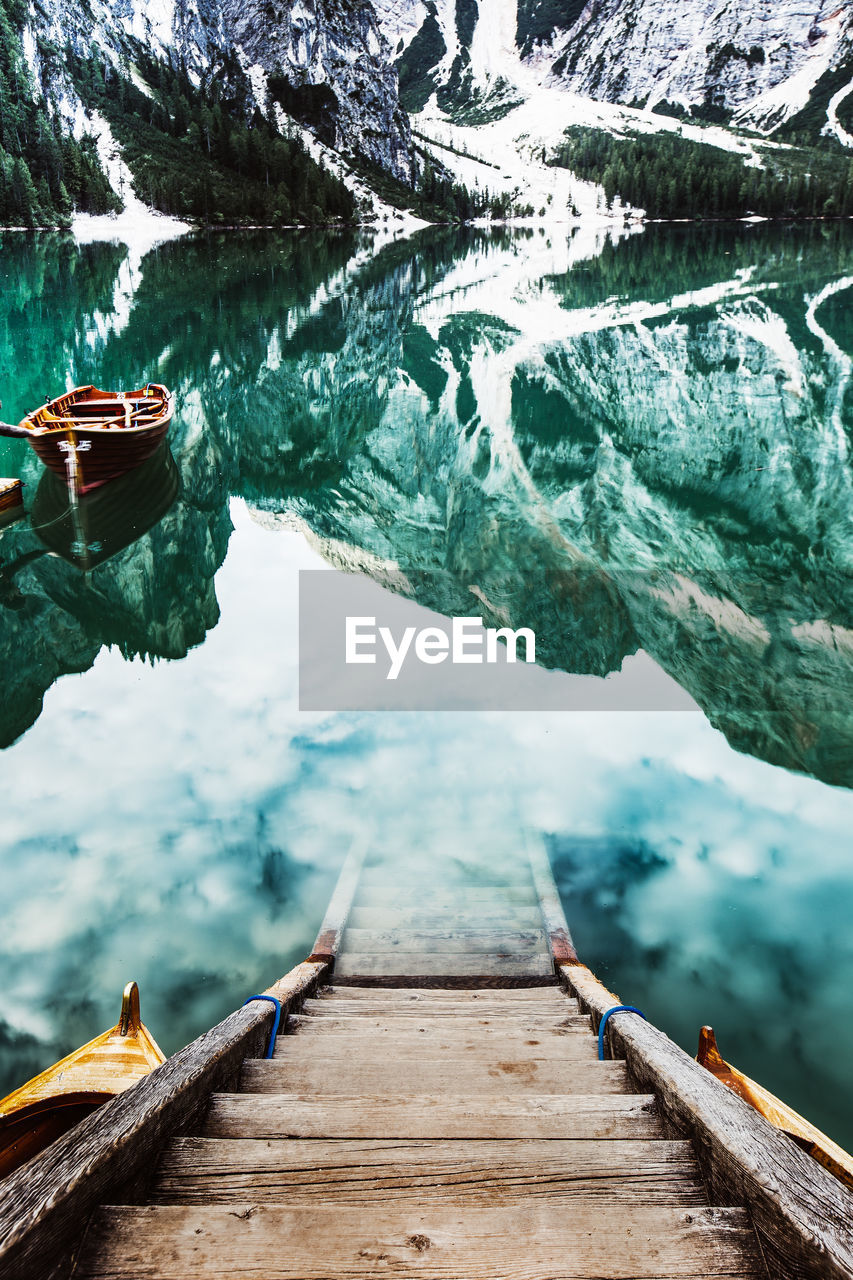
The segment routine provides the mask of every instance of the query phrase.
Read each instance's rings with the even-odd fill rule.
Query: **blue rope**
[[[255,1001],[264,1001],[272,1003],[276,1009],[265,1058],[270,1059],[273,1057],[276,1037],[281,1018],[282,1008],[282,1004],[277,998],[266,995],[254,995],[246,1000],[243,1007]]]
[[[621,1005],[617,1005],[612,1007],[605,1012],[600,1022],[598,1034],[598,1056],[599,1060],[604,1060],[604,1037],[606,1025],[610,1017],[614,1014],[622,1011],[635,1013],[645,1020],[645,1016],[640,1009],[633,1006]]]

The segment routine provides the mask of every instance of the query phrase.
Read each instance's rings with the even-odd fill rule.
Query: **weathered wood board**
[[[536,951],[522,951],[488,955],[451,952],[444,954],[402,951],[382,954],[368,952],[360,953],[344,950],[336,961],[335,968],[336,979],[397,975],[412,978],[427,976],[452,978],[457,977],[510,977],[521,978],[538,977],[549,978],[553,971],[553,964],[549,956]]]
[[[623,1093],[628,1089],[628,1075],[623,1062],[600,1062],[591,1057],[584,1060],[527,1059],[524,1054],[498,1049],[492,1054],[472,1054],[469,1058],[405,1055],[392,1051],[372,1057],[343,1052],[337,1057],[324,1059],[316,1054],[283,1055],[275,1060],[246,1060],[240,1079],[240,1089],[248,1093],[316,1092],[324,1096],[362,1094],[385,1095],[441,1092],[451,1080],[454,1088],[485,1100],[490,1093],[602,1094]]]
[[[101,1209],[94,1217],[78,1269],[79,1280],[122,1280],[143,1275],[154,1280],[180,1280],[228,1277],[232,1280],[345,1280],[380,1274],[410,1276],[428,1280],[599,1280],[606,1253],[606,1274],[614,1280],[640,1280],[755,1275],[761,1265],[746,1212],[736,1209],[597,1206],[593,1202],[571,1214],[554,1213],[545,1202],[534,1201],[522,1208],[467,1208],[461,1217],[458,1209],[378,1204],[367,1216],[361,1208],[326,1204],[297,1209],[248,1204],[216,1207],[158,1206]]]
[[[263,1095],[234,1093],[214,1094],[199,1136],[233,1138],[321,1137],[445,1139],[521,1138],[646,1139],[664,1136],[652,1095],[491,1095],[481,1098],[451,1094],[404,1096],[317,1096],[294,1093]]]
[[[597,1196],[617,1204],[706,1205],[707,1199],[690,1143],[678,1141],[474,1141],[308,1140],[290,1139],[266,1141],[178,1138],[168,1146],[160,1162],[152,1194],[154,1202],[164,1204],[244,1203],[324,1203],[332,1196],[335,1204],[373,1204],[417,1195],[425,1202],[464,1206],[482,1203],[526,1204],[531,1196],[546,1198],[559,1213]]]

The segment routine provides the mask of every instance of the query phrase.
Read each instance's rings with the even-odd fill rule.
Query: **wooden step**
[[[359,886],[380,887],[385,884],[404,884],[415,883],[431,886],[453,885],[458,884],[510,886],[533,884],[529,862],[526,858],[512,859],[492,859],[487,865],[479,860],[470,861],[454,857],[431,857],[427,859],[411,859],[401,858],[378,864],[364,865],[359,878]]]
[[[287,1029],[296,1029],[308,1022],[312,1025],[322,1022],[348,1022],[365,1018],[378,1018],[405,1024],[411,1021],[426,1023],[434,1018],[451,1019],[456,1022],[464,1020],[471,1016],[471,1005],[456,1007],[448,1003],[437,1008],[427,1006],[420,1002],[411,1007],[399,1006],[390,1009],[361,1002],[350,1006],[337,1002],[333,1005],[323,1002],[306,1002],[303,1012],[288,1019]],[[561,1026],[589,1030],[592,1024],[589,1017],[572,1010],[571,1005],[567,1011],[556,1010],[546,1015],[538,1016],[531,1013],[525,1020],[536,1027]],[[503,1010],[495,1010],[481,1006],[486,1019],[492,1026],[515,1022],[522,1014]],[[380,995],[384,988],[375,988]]]
[[[444,1008],[440,1012],[430,1013],[413,1011],[397,1012],[347,1012],[337,1016],[333,1011],[306,1012],[289,1016],[285,1029],[288,1034],[323,1035],[341,1032],[359,1033],[375,1030],[403,1033],[408,1029],[414,1034],[453,1032],[467,1028],[475,1032],[482,1030],[511,1037],[551,1033],[563,1035],[569,1032],[588,1036],[592,1034],[590,1017],[576,1013],[560,1016],[555,1013],[548,1017],[503,1013],[475,1016],[467,1010],[448,1014]]]
[[[533,1196],[546,1198],[560,1213],[593,1195],[627,1204],[704,1205],[708,1201],[689,1141],[475,1141],[471,1142],[295,1139],[266,1141],[177,1138],[170,1143],[161,1159],[150,1198],[160,1204],[251,1203],[322,1203],[331,1195],[335,1204],[363,1204],[366,1208],[415,1195],[425,1204],[487,1204],[499,1198],[506,1204],[527,1203]]]
[[[508,949],[514,952],[536,952],[549,955],[548,939],[544,929],[521,930],[511,935],[483,930],[467,929],[451,929],[438,926],[416,930],[374,930],[348,927],[343,931],[342,950],[364,953],[385,953],[395,951],[438,953],[456,952],[493,954]]]
[[[439,927],[449,930],[468,927],[508,936],[523,932],[543,929],[543,918],[539,906],[531,906],[507,904],[505,908],[481,912],[468,909],[464,906],[432,911],[427,903],[414,907],[397,910],[391,907],[354,906],[347,920],[347,928],[402,933]]]
[[[419,988],[393,988],[378,990],[374,987],[353,985],[324,987],[305,1004],[319,1004],[336,1001],[378,1003],[389,1009],[397,1007],[407,1008],[420,1001],[432,1004],[468,1004],[479,1007],[488,1003],[493,1009],[504,1008],[514,1011],[517,1006],[534,1004],[539,1010],[549,1003],[553,1006],[578,1008],[577,1000],[568,997],[555,978],[549,987],[536,986],[490,991],[474,988],[443,991],[429,987]]]
[[[555,1280],[590,1280],[605,1277],[621,1280],[758,1275],[761,1264],[747,1213],[740,1209],[614,1205],[601,1207],[593,1200],[570,1214],[554,1213],[544,1201],[532,1201],[523,1207],[476,1208],[424,1207],[415,1199],[410,1205],[378,1203],[369,1214],[362,1207],[329,1204],[290,1208],[267,1205],[106,1207],[95,1212],[84,1242],[74,1279],[123,1280],[145,1276],[150,1280],[223,1280],[350,1280],[394,1274],[429,1280]]]
[[[426,904],[431,910],[451,908],[459,904],[470,904],[480,907],[513,905],[518,904],[539,906],[539,900],[532,884],[514,885],[468,885],[452,890],[443,885],[437,887],[421,885],[408,881],[398,884],[387,884],[359,890],[354,899],[354,905],[384,907],[411,907]]]
[[[520,987],[503,989],[457,988],[448,991],[437,988],[383,988],[348,985],[323,990],[317,997],[306,1000],[303,1006],[305,1012],[335,1016],[370,1012],[383,1016],[437,1014],[466,1015],[470,1012],[487,1016],[530,1014],[545,1016],[554,1013],[568,1016],[579,1013],[578,1002],[567,997],[556,984],[531,988]]]
[[[318,1026],[310,1024],[295,1033],[277,1037],[274,1050],[275,1057],[286,1057],[290,1061],[337,1059],[355,1056],[370,1060],[393,1055],[445,1061],[450,1057],[510,1057],[522,1063],[544,1058],[556,1062],[592,1062],[598,1058],[598,1042],[588,1027],[544,1027],[502,1028],[490,1023],[480,1028],[463,1023],[447,1025],[447,1018],[432,1025],[419,1018],[396,1018],[385,1020],[352,1018],[354,1025],[345,1029],[330,1019],[328,1033],[321,1018]]]
[[[226,1138],[320,1138],[505,1139],[536,1138],[591,1139],[646,1139],[664,1137],[653,1096],[637,1094],[588,1095],[490,1094],[481,1098],[449,1093],[411,1096],[360,1095],[319,1098],[305,1093],[264,1094],[216,1093],[199,1131],[199,1136]]]
[[[271,1060],[248,1059],[244,1064],[238,1085],[242,1091],[256,1093],[314,1092],[318,1099],[337,1094],[408,1095],[420,1092],[439,1093],[451,1080],[454,1089],[485,1100],[490,1093],[505,1094],[523,1092],[554,1095],[628,1093],[630,1086],[625,1063],[596,1060],[595,1054],[579,1059],[532,1059],[503,1046],[487,1054],[477,1051],[464,1058],[457,1052],[443,1054],[404,1054],[393,1051],[373,1056],[349,1047],[341,1053],[333,1048],[329,1056],[317,1052],[285,1053]]]
[[[335,976],[339,981],[348,977],[361,978],[382,976],[386,978],[397,976],[404,978],[409,977],[515,978],[548,977],[553,973],[553,961],[549,955],[531,951],[514,954],[472,954],[458,953],[434,954],[401,950],[385,954],[350,952],[344,948],[335,963]]]

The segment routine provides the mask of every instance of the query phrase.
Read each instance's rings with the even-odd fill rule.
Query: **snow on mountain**
[[[736,123],[770,131],[806,105],[822,77],[834,72],[853,84],[853,9],[834,0],[817,0],[815,7],[804,7],[791,0],[754,0],[737,6],[725,0],[605,0],[567,0],[559,7],[547,0],[427,0],[375,0],[380,23],[396,52],[404,104],[418,111],[434,93],[438,105],[454,117],[504,109],[537,87],[552,85],[593,100],[652,108],[664,103],[710,115],[733,114]]]
[[[350,0],[43,0],[30,8],[25,44],[30,64],[69,122],[80,114],[71,80],[59,84],[42,61],[45,44],[86,53],[94,45],[141,84],[133,59],[136,48],[182,60],[197,83],[216,74],[223,60],[235,54],[251,79],[258,106],[268,107],[271,76],[284,110],[326,150],[342,157],[350,183],[363,160],[411,187],[425,159],[473,188],[508,196],[538,217],[622,219],[636,210],[607,207],[603,189],[549,163],[568,126],[588,125],[619,134],[665,130],[741,153],[750,166],[764,163],[754,132],[769,134],[805,109],[843,144],[853,147],[853,134],[845,126],[853,84],[853,6],[826,0],[806,9],[790,0],[749,0],[739,5],[720,0],[561,0]]]

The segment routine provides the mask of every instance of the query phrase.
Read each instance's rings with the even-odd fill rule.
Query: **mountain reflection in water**
[[[3,245],[18,287],[4,293],[8,387],[25,389],[36,361],[15,335],[43,323],[41,385],[56,385],[66,369],[105,386],[132,381],[154,368],[176,390],[181,411],[172,435],[186,497],[162,535],[186,579],[179,594],[168,572],[151,581],[146,612],[169,615],[168,638],[122,604],[148,543],[114,564],[99,585],[114,614],[101,640],[125,651],[178,657],[216,621],[211,579],[228,545],[228,497],[239,494],[267,520],[298,516],[330,562],[381,576],[389,565],[402,567],[410,594],[441,613],[469,613],[473,589],[487,625],[534,626],[540,663],[566,671],[604,676],[643,648],[693,697],[736,749],[840,785],[853,783],[848,707],[853,687],[850,569],[851,479],[849,445],[853,234],[845,226],[653,228],[619,242],[553,241],[540,232],[429,231],[377,252],[354,236],[216,237],[174,241],[133,265],[110,245],[76,250],[57,237]],[[53,604],[33,617],[25,681],[44,690],[64,669],[80,669],[81,653],[42,662],[39,629],[56,625],[56,606],[80,620],[80,608],[34,565],[31,576]],[[18,652],[17,622],[0,614],[0,652]],[[10,742],[37,710],[33,710],[0,723],[0,740]],[[46,291],[55,289],[64,305],[33,313]],[[13,445],[28,473],[37,465]]]
[[[616,990],[693,1048],[701,1021],[715,1021],[726,1054],[848,1145],[853,1141],[849,1093],[850,890],[851,732],[850,464],[853,232],[841,225],[653,227],[615,243],[586,234],[432,229],[382,248],[360,233],[185,237],[138,259],[121,248],[41,235],[0,238],[0,395],[14,420],[61,384],[140,385],[152,375],[175,390],[178,409],[170,436],[180,493],[150,528],[97,564],[47,554],[36,533],[42,471],[24,443],[4,442],[0,472],[24,476],[31,517],[0,532],[0,650],[6,672],[0,726],[7,789],[0,856],[0,1091],[106,1027],[126,978],[140,979],[147,1024],[170,1052],[306,953],[352,832],[373,827],[387,847],[463,846],[485,858],[523,825],[546,832],[579,948]],[[540,662],[600,678],[642,648],[696,700],[705,714],[313,716],[296,711],[295,571],[324,561],[395,584],[435,610],[470,615],[474,589],[487,622],[534,626]]]

